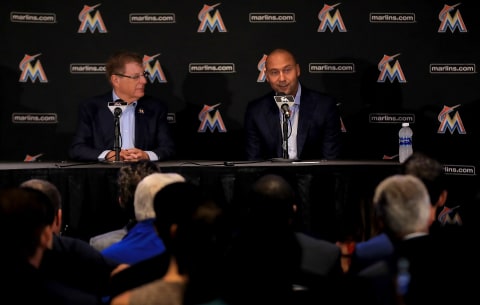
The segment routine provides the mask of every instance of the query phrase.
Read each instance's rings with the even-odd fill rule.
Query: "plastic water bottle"
[[[398,260],[397,264],[396,287],[396,293],[398,302],[396,303],[404,305],[405,304],[404,300],[408,292],[411,278],[409,271],[409,262],[405,257],[404,259],[403,257]]]
[[[409,125],[409,123],[402,123],[402,127],[399,131],[399,159],[400,163],[403,163],[413,152],[413,132]]]

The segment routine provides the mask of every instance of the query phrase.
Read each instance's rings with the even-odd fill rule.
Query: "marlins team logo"
[[[457,9],[452,17],[452,14],[455,8],[461,4],[459,3],[451,6],[445,4],[443,8],[439,14],[440,25],[438,31],[440,33],[445,33],[449,28],[452,33],[457,29],[463,33],[468,32],[460,12],[458,9]]]
[[[167,83],[167,82],[166,78],[159,61],[154,59],[160,55],[161,54],[156,54],[152,56],[144,55],[143,60],[143,64],[145,69],[148,73],[148,78],[151,84],[152,83],[156,80],[157,78],[159,83]],[[153,62],[153,64],[149,63]]]
[[[100,13],[98,9],[92,17],[92,13],[97,7],[102,4],[96,4],[98,5],[90,6],[84,5],[84,6],[78,17],[80,24],[79,28],[77,32],[80,33],[86,33],[87,30],[90,30],[91,33],[94,33],[96,29],[101,33],[107,33],[107,30]]]
[[[440,123],[437,133],[441,134],[445,134],[448,129],[452,135],[456,129],[459,134],[467,134],[458,111],[455,111],[455,114],[452,116],[451,114],[456,108],[460,106],[460,104],[452,107],[444,106],[442,110],[438,116],[438,120]]]
[[[19,79],[19,82],[26,82],[29,78],[34,84],[37,79],[42,83],[47,83],[48,81],[40,60],[36,59],[36,58],[41,55],[40,53],[33,56],[26,54],[20,63],[19,67],[22,72]],[[32,61],[36,60],[34,64],[32,66]]]
[[[407,83],[403,72],[399,62],[396,59],[393,65],[389,65],[396,57],[401,54],[396,54],[392,56],[384,55],[382,59],[378,65],[378,70],[381,72],[376,82],[382,83],[386,82],[387,77],[391,83],[396,79],[401,83]]]
[[[257,82],[265,82],[266,77],[265,68],[265,64],[267,57],[266,53],[265,55],[264,53],[263,56],[260,60],[257,65],[257,68],[260,72],[257,78]]]
[[[212,132],[217,128],[220,133],[228,132],[225,126],[222,118],[218,110],[214,109],[220,105],[220,103],[212,106],[204,105],[203,109],[199,113],[198,117],[201,123],[198,129],[198,133],[202,133],[206,132],[207,128]],[[209,114],[214,110],[214,115]]]
[[[341,4],[339,3],[332,5],[327,5],[326,3],[318,14],[318,19],[320,20],[320,24],[318,28],[317,32],[325,32],[328,28],[332,32],[337,28],[339,32],[347,32],[345,25],[341,16],[340,12],[337,8],[332,16],[331,12],[337,6]]]
[[[201,10],[198,15],[198,19],[200,22],[197,32],[205,32],[207,28],[208,28],[212,34],[216,28],[220,32],[228,32],[225,26],[221,16],[217,9],[212,16],[211,12],[216,7],[220,5],[220,3],[214,5],[210,6],[205,4]]]

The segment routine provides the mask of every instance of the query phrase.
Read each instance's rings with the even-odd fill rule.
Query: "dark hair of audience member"
[[[135,219],[134,203],[134,196],[136,188],[138,184],[142,179],[150,174],[155,173],[161,172],[160,168],[153,162],[149,160],[140,160],[125,166],[121,167],[118,174],[117,183],[119,187],[119,201],[120,205],[126,212],[128,217],[131,221]]]
[[[292,187],[284,178],[279,175],[266,174],[255,181],[247,194],[246,199],[243,203],[246,210],[243,218],[240,222],[238,231],[234,235],[226,256],[226,265],[223,271],[225,278],[223,286],[226,302],[233,305],[244,304],[254,301],[258,303],[278,303],[289,304],[293,301],[292,288],[294,278],[300,267],[301,259],[301,247],[296,237],[293,222],[294,218],[295,194]]]
[[[179,268],[179,273],[187,275],[189,279],[185,295],[184,304],[199,304],[213,300],[219,296],[217,281],[219,281],[219,268],[223,252],[223,242],[224,226],[222,210],[213,197],[207,197],[200,191],[199,187],[190,182],[177,182],[166,186],[155,195],[154,202],[155,211],[157,216],[155,224],[159,235],[164,242],[168,252],[175,257]],[[172,236],[171,228],[174,223],[177,229]]]
[[[48,181],[39,179],[31,179],[21,183],[19,187],[27,187],[38,190],[47,196],[53,205],[55,212],[62,208],[62,200],[61,195],[57,187],[52,183]]]
[[[1,251],[0,256],[6,257],[10,255],[10,259],[20,261],[25,261],[35,253],[37,247],[40,243],[41,232],[46,226],[50,226],[53,221],[54,215],[54,209],[52,204],[46,195],[39,191],[29,188],[11,188],[0,191],[0,231],[2,236],[1,240],[4,245],[8,245],[8,251]],[[8,260],[2,262],[8,264]]]
[[[443,167],[441,163],[434,159],[429,157],[423,153],[419,152],[414,152],[401,166],[401,174],[410,174],[419,178],[425,185],[429,193],[432,205],[435,205],[442,192],[447,189],[446,179],[443,171]]]

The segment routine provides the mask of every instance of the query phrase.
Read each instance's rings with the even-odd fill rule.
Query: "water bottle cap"
[[[402,127],[409,127],[409,123],[402,123]]]

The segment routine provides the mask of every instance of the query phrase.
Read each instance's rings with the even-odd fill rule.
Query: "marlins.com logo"
[[[100,13],[98,9],[92,17],[92,13],[97,7],[102,4],[96,4],[98,5],[90,6],[84,5],[84,6],[78,17],[80,24],[79,28],[77,32],[80,33],[86,33],[88,29],[92,33],[94,33],[96,29],[101,33],[107,33],[107,30]]]
[[[399,62],[396,59],[393,65],[389,65],[396,57],[401,54],[396,54],[392,56],[384,55],[382,59],[378,65],[378,70],[381,72],[376,82],[382,83],[386,82],[387,77],[392,84],[396,78],[401,83],[406,83],[406,79]]]
[[[445,4],[443,8],[439,14],[440,25],[438,31],[440,33],[445,33],[449,28],[452,33],[458,28],[459,32],[466,33],[467,29],[464,22],[462,17],[460,11],[457,9],[454,15],[451,14],[456,7],[460,5],[460,3],[450,6]]]
[[[453,134],[456,129],[459,134],[467,134],[458,111],[455,111],[455,114],[452,116],[450,115],[456,108],[460,106],[460,104],[452,107],[444,106],[442,110],[438,116],[438,120],[440,123],[437,133],[441,134],[445,134],[447,130],[450,131],[450,134]]]
[[[160,55],[161,54],[156,54],[152,56],[144,55],[143,58],[143,64],[145,69],[148,73],[148,78],[150,82],[151,83],[153,83],[157,78],[159,83],[167,83],[167,82],[166,78],[159,61],[155,60],[152,65],[150,64],[154,59]]]
[[[205,32],[207,28],[208,28],[212,34],[216,28],[220,32],[228,32],[225,26],[221,16],[218,10],[215,10],[215,12],[212,16],[210,13],[216,7],[220,5],[220,3],[210,6],[205,4],[201,10],[198,15],[198,19],[200,22],[197,32]]]
[[[257,82],[265,82],[266,77],[265,68],[265,64],[267,57],[266,53],[265,55],[264,53],[263,56],[260,60],[257,65],[257,68],[260,72],[257,78]]]
[[[220,103],[212,106],[204,105],[203,109],[199,113],[198,117],[201,123],[197,131],[200,133],[205,133],[208,128],[212,133],[216,128],[220,133],[228,132],[225,126],[222,118],[218,110],[214,109],[220,105]],[[209,113],[213,112],[211,111],[215,111],[213,116]]]
[[[33,56],[26,54],[20,63],[19,67],[22,72],[19,79],[19,82],[26,82],[29,78],[34,84],[37,79],[42,83],[47,83],[48,81],[40,60],[37,59],[34,65],[31,64],[37,57],[41,55],[40,53]]]
[[[317,32],[325,32],[328,28],[332,32],[337,28],[339,32],[347,32],[346,28],[338,8],[333,15],[330,12],[337,6],[341,4],[339,3],[333,5],[329,5],[325,4],[318,14],[318,19],[320,20],[320,24],[318,28]]]

